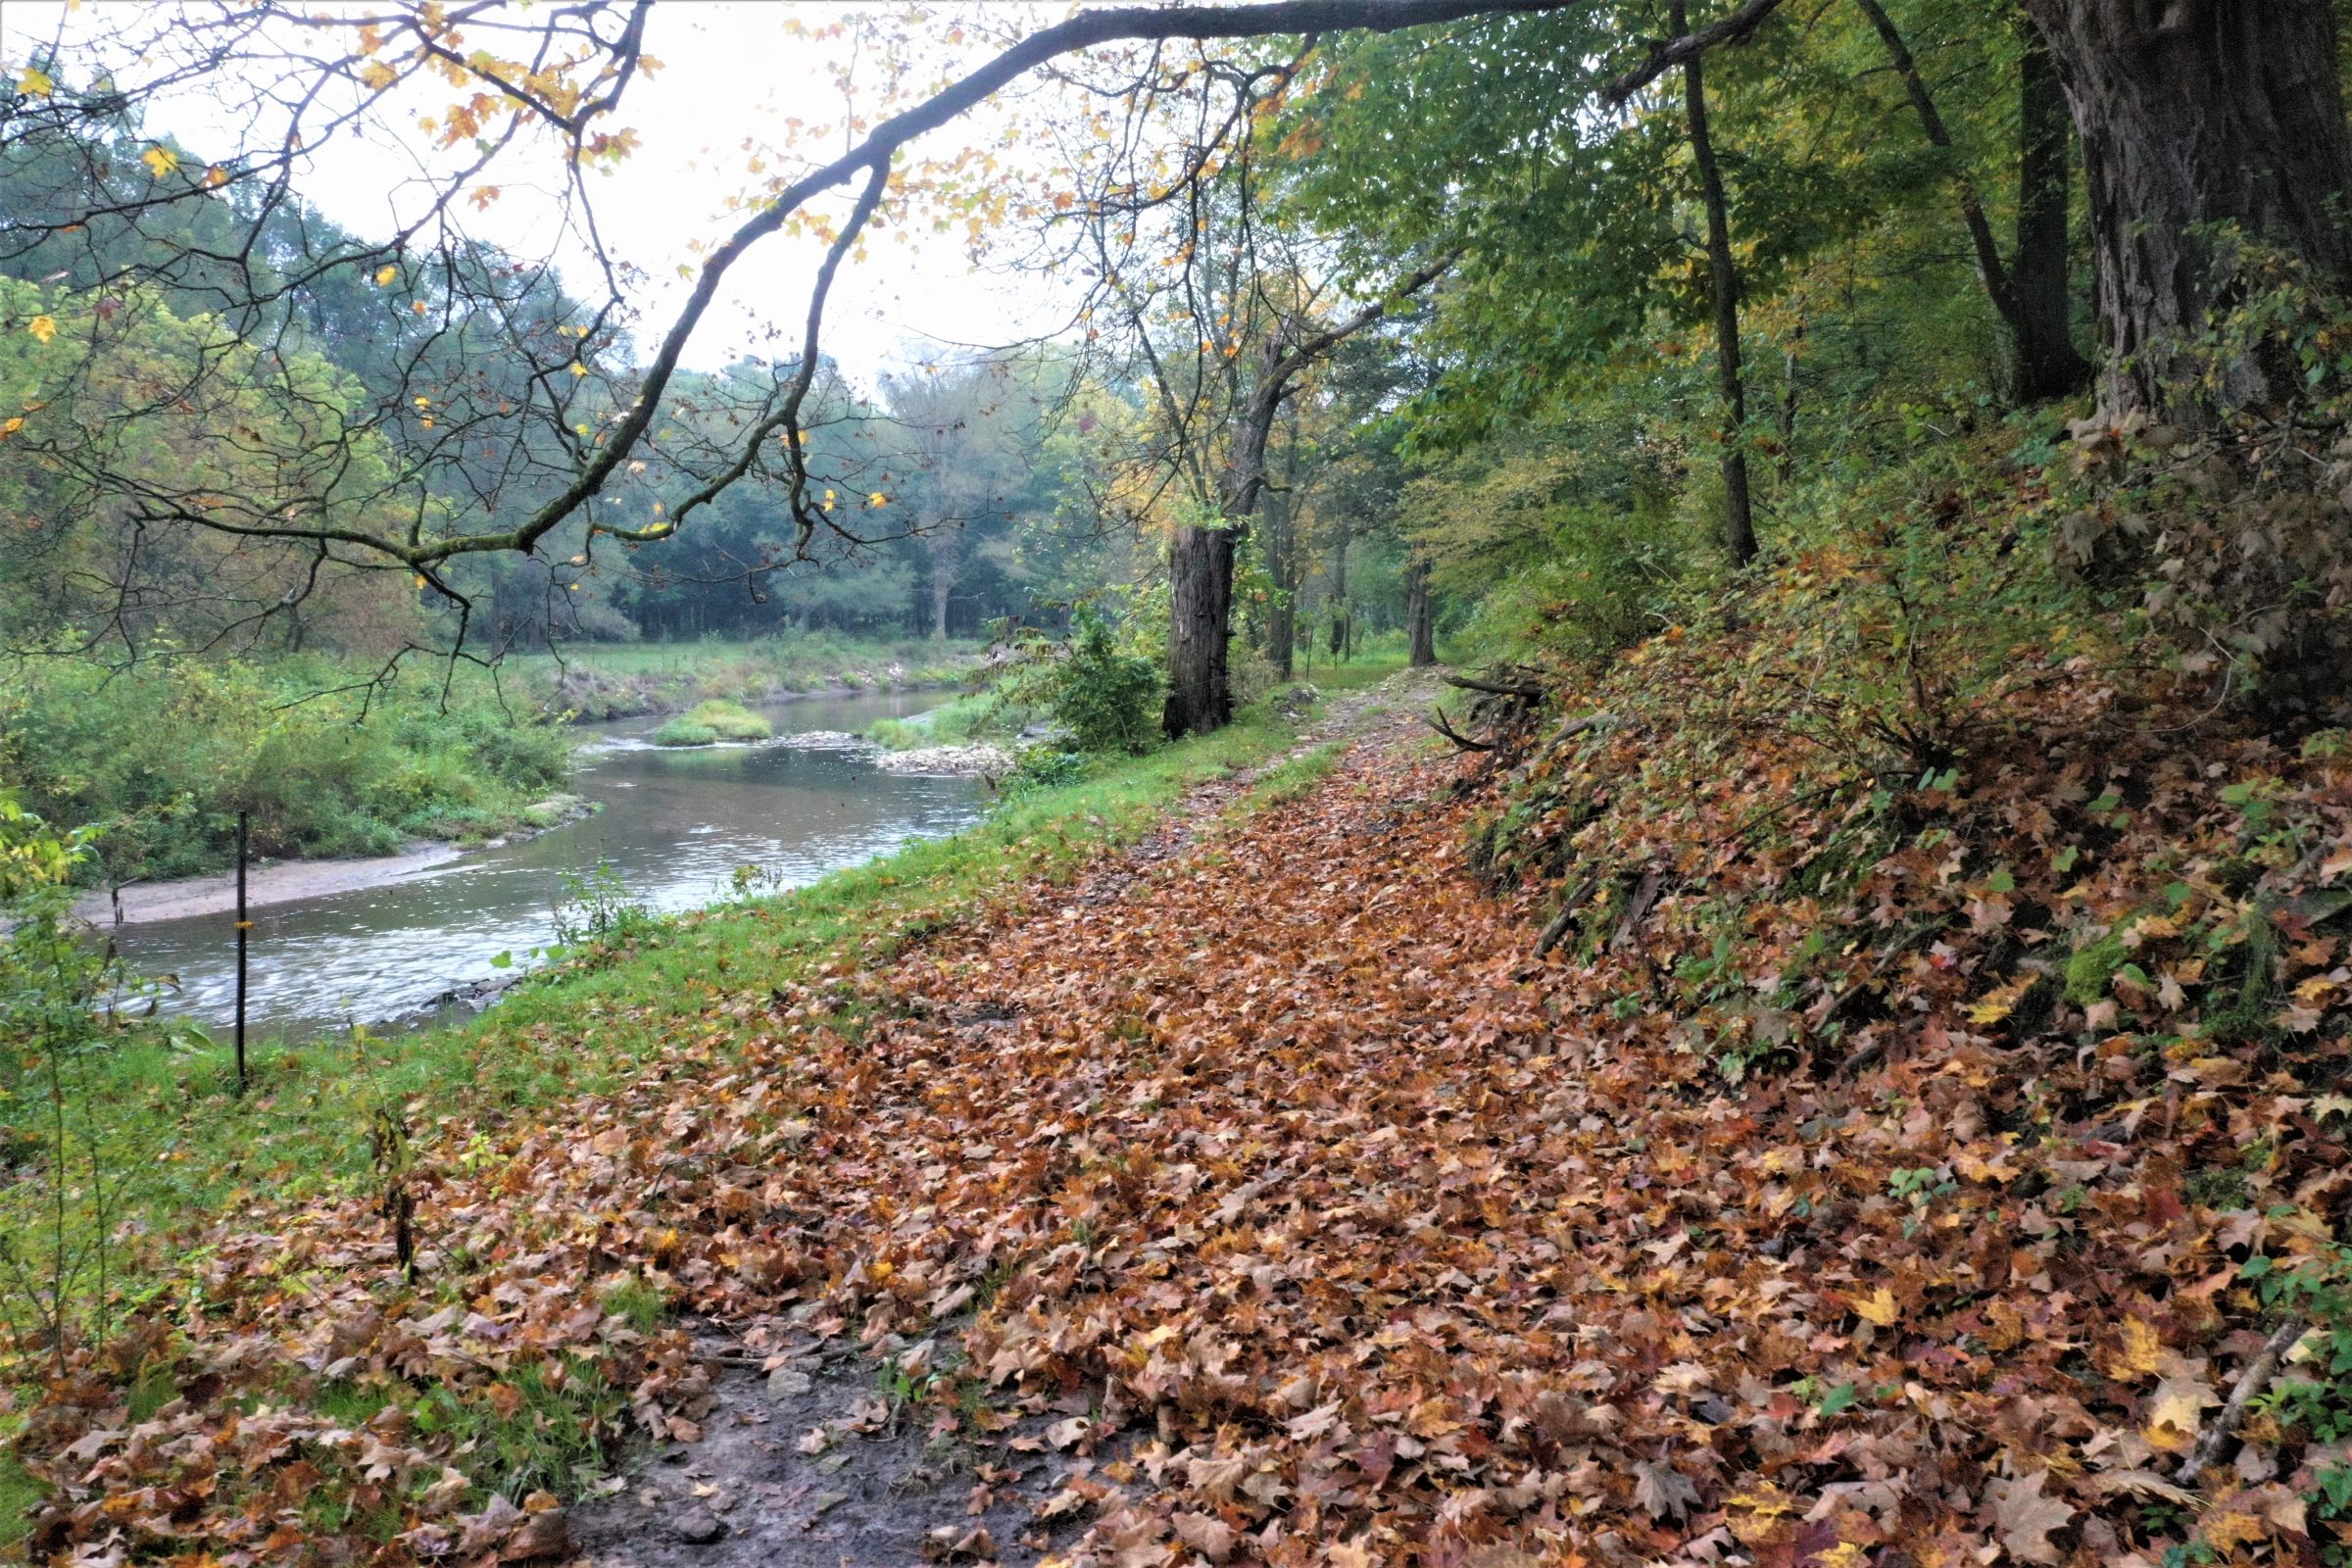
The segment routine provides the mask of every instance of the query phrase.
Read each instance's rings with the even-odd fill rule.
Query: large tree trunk
[[[1220,728],[1231,719],[1231,699],[1227,673],[1231,601],[1236,537],[1232,528],[1183,525],[1174,530],[1169,557],[1171,603],[1168,691],[1163,709],[1163,731],[1172,738]]]
[[[2336,22],[2332,0],[2024,0],[2054,60],[2082,141],[2093,243],[2098,255],[2098,311],[2105,357],[2101,402],[2111,415],[2138,410],[2191,425],[2210,422],[2221,411],[2282,391],[2276,370],[2248,358],[2202,377],[2187,351],[2232,298],[2235,285],[2208,238],[2213,225],[2234,224],[2250,237],[2283,244],[2331,285],[2352,277],[2352,241],[2332,206],[2352,185],[2352,142],[2337,75]]]
[[[2070,143],[2063,89],[2047,50],[2037,37],[2029,37],[2019,73],[2019,205],[2010,285],[2015,311],[2010,322],[2016,354],[2014,395],[2021,404],[2072,395],[2089,383],[2094,368],[2073,344],[2069,227]]]
[[[1406,571],[1406,621],[1408,640],[1408,666],[1414,668],[1431,667],[1437,662],[1434,645],[1434,618],[1429,566],[1425,561],[1415,558],[1408,561]]]
[[[1720,386],[1724,407],[1722,476],[1726,491],[1723,526],[1726,546],[1738,564],[1746,564],[1757,555],[1744,440],[1745,401],[1740,353],[1738,288],[1725,194],[1711,140],[1701,60],[1694,54],[1684,68],[1690,144],[1700,176],[1708,228],[1707,250],[1710,266]],[[1671,14],[1677,38],[1689,32],[1684,0],[1674,0]]]

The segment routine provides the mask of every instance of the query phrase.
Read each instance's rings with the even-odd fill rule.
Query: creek
[[[946,700],[935,692],[798,700],[764,709],[778,739],[758,745],[667,750],[648,743],[659,716],[585,726],[573,790],[601,808],[594,814],[525,839],[424,863],[356,862],[353,885],[252,909],[248,1026],[267,1035],[304,1035],[349,1023],[397,1019],[461,987],[491,981],[532,964],[531,951],[557,942],[558,910],[580,898],[582,878],[600,882],[610,896],[662,914],[698,907],[730,896],[738,867],[756,867],[760,892],[799,886],[924,837],[948,835],[981,811],[983,787],[971,778],[894,774],[875,767],[870,748],[823,739],[860,730],[882,716],[906,718]],[[217,1033],[234,1017],[234,915],[225,912],[122,924],[111,932],[133,974],[174,977],[162,993],[163,1011],[196,1018]]]

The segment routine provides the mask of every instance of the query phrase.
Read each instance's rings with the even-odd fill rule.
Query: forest
[[[2333,0],[1298,0],[1054,7],[146,1],[10,15],[0,38],[0,1538],[42,1564],[993,1562],[1097,1567],[2352,1563],[2352,68]],[[292,862],[526,835],[590,768],[573,725],[678,710],[662,736],[758,748],[790,694],[956,689],[832,747],[971,745],[983,774],[967,821],[797,886],[749,864],[711,906],[665,914],[600,864],[482,1013],[227,1047],[87,920],[87,895],[224,869],[245,831]],[[662,181],[724,194],[677,233],[646,220]],[[730,73],[755,58],[779,85],[755,111]]]

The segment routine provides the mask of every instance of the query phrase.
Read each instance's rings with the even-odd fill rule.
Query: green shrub
[[[1048,682],[1050,710],[1073,743],[1082,752],[1142,754],[1157,743],[1164,683],[1160,668],[1141,656],[1119,650],[1106,622],[1083,609],[1078,614],[1068,652],[1054,668]]]
[[[369,688],[374,672],[318,656],[288,656],[265,663],[163,655],[122,673],[65,657],[0,662],[0,770],[25,808],[55,823],[104,828],[74,873],[83,884],[162,879],[221,869],[233,858],[238,809],[250,811],[254,854],[266,857],[330,857],[390,853],[411,836],[479,836],[511,827],[527,806],[562,788],[570,770],[571,738],[545,716],[508,707],[486,681],[462,681],[445,694],[438,680],[407,679]]]

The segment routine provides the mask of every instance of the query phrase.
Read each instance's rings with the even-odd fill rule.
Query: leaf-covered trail
[[[1534,912],[1485,893],[1462,862],[1473,809],[1403,704],[1379,712],[1326,776],[1272,770],[1262,809],[1225,820],[1240,781],[1204,791],[1171,829],[1063,887],[1032,882],[875,966],[841,962],[801,982],[745,972],[678,1020],[633,1080],[525,1123],[445,1127],[420,1189],[425,1291],[399,1287],[383,1213],[364,1199],[233,1222],[213,1240],[176,1398],[140,1425],[66,1390],[42,1413],[71,1540],[180,1543],[253,1558],[353,1551],[303,1506],[324,1471],[352,1490],[346,1520],[398,1504],[393,1555],[509,1560],[563,1546],[553,1496],[466,1511],[466,1457],[391,1406],[360,1426],[298,1403],[224,1417],[219,1388],[445,1387],[508,1410],[517,1375],[558,1355],[593,1358],[685,1457],[578,1516],[577,1544],[607,1562],[898,1562],[923,1550],[1079,1564],[1371,1564],[2129,1562],[2112,1519],[2179,1508],[2244,1544],[2303,1539],[2303,1502],[2259,1444],[2184,1490],[2173,1474],[2262,1341],[2235,1279],[2241,1258],[2291,1240],[2352,1178],[2293,1087],[2246,1081],[2219,1056],[2134,1100],[2094,1092],[2080,1063],[1961,1031],[1855,1076],[1802,1061],[1728,1088],[1691,1021],[1642,1005],[1648,936],[1533,958]],[[2240,1171],[2268,1207],[2181,1200],[2192,1135],[2208,1148],[2297,1144],[2297,1159]],[[620,1302],[647,1283],[749,1361],[725,1375],[676,1328],[634,1328]],[[680,1540],[682,1507],[723,1511],[718,1544]],[[776,1368],[807,1373],[756,1407],[740,1386]]]

